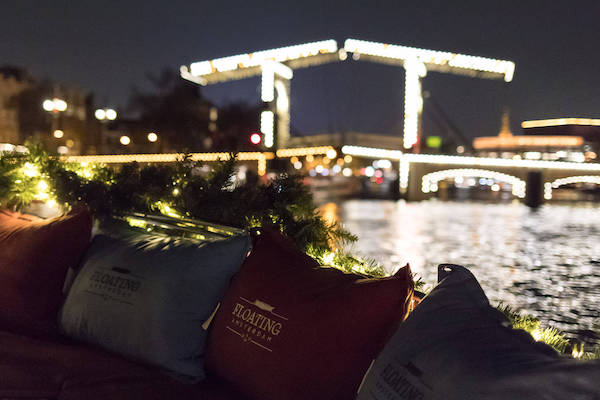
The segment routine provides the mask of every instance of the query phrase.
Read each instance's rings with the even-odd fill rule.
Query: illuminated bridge
[[[460,182],[466,179],[477,178],[488,181],[492,190],[508,190],[515,199],[548,200],[553,199],[553,190],[566,185],[581,183],[600,185],[600,163],[587,163],[533,160],[517,160],[497,158],[404,153],[399,150],[351,145],[333,146],[332,145],[280,149],[275,152],[246,152],[238,153],[238,159],[244,163],[249,163],[261,176],[268,172],[268,163],[275,158],[291,160],[294,168],[306,170],[305,163],[316,163],[324,173],[325,165],[329,166],[327,179],[340,178],[356,178],[378,180],[377,172],[394,176],[400,196],[410,201],[424,200],[436,196],[441,187],[441,182]],[[135,161],[142,163],[165,163],[178,161],[181,154],[130,154],[123,155],[72,156],[65,159],[74,162],[125,163]],[[211,162],[229,158],[229,153],[195,153],[190,156],[196,161]]]
[[[393,184],[396,194],[408,200],[421,200],[436,196],[450,185],[477,180],[488,185],[491,191],[499,191],[510,196],[534,203],[553,197],[553,190],[565,185],[581,183],[600,184],[600,164],[586,163],[421,154],[417,154],[423,101],[421,90],[421,80],[430,71],[459,74],[475,77],[512,81],[516,65],[509,61],[353,39],[347,39],[341,49],[334,39],[249,53],[192,63],[181,67],[181,77],[205,85],[257,76],[261,76],[261,97],[266,106],[260,118],[266,151],[238,153],[238,159],[263,176],[268,172],[274,159],[288,159],[290,164],[274,163],[276,170],[295,168],[304,172],[315,180],[323,180],[326,186],[332,186],[334,181],[339,185],[348,185],[353,181],[381,184],[385,179]],[[299,138],[291,137],[289,132],[291,80],[295,69],[348,59],[363,60],[403,67],[405,71],[404,125],[403,136],[386,136],[357,133],[327,134]],[[127,162],[171,162],[179,158],[177,154],[143,154],[120,156],[90,156],[70,157],[70,161]],[[229,157],[228,153],[198,153],[191,156],[195,160],[209,162]]]
[[[180,71],[183,78],[201,85],[206,85],[258,76],[261,76],[261,99],[266,104],[260,118],[260,129],[264,137],[264,144],[267,149],[278,149],[290,147],[290,98],[291,82],[295,69],[345,60],[351,55],[351,60],[364,60],[384,64],[403,67],[405,71],[404,100],[403,149],[410,149],[416,146],[421,128],[421,115],[423,108],[421,81],[429,71],[457,74],[480,78],[499,79],[510,82],[514,76],[515,64],[510,61],[389,44],[352,39],[345,40],[343,48],[339,48],[335,39],[260,51],[197,62],[181,66]]]

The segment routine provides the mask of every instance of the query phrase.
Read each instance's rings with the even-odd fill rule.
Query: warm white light
[[[537,160],[541,159],[542,154],[539,152],[526,152],[522,155],[528,160]]]
[[[600,119],[578,118],[561,118],[557,119],[535,120],[521,122],[523,123],[520,125],[524,128],[546,127],[553,126],[575,125],[592,126],[600,126]]]
[[[511,184],[512,188],[512,193],[516,196],[522,198],[525,196],[525,181],[514,176],[493,171],[478,169],[466,169],[453,169],[438,171],[424,175],[422,179],[422,190],[424,193],[437,190],[438,182],[450,178],[455,178],[460,177],[464,179],[466,177],[480,177],[483,184],[488,184],[490,179]],[[496,184],[492,184],[492,190],[497,191],[501,188]]]
[[[121,144],[126,146],[130,144],[131,140],[129,137],[124,135],[120,137],[120,142]]]
[[[295,161],[293,165],[295,169],[301,169],[302,167],[302,162],[300,161]]]
[[[550,184],[552,188],[557,188],[564,185],[576,183],[591,183],[595,184],[600,185],[600,176],[574,176],[570,177],[557,179]]]
[[[443,69],[446,68],[452,72],[458,72],[454,70],[471,70],[491,73],[501,75],[506,82],[510,82],[514,76],[515,64],[509,61],[438,51],[396,45],[352,39],[346,39],[344,46],[346,51],[355,53],[401,60],[413,59],[417,59],[428,67],[433,66]]]
[[[97,109],[94,114],[95,118],[99,120],[104,120],[106,117],[106,113],[104,109]]]
[[[328,150],[327,149],[326,155],[329,159],[333,159],[337,156],[337,152],[333,148]]]
[[[65,111],[67,108],[67,104],[64,100],[55,98],[54,101],[54,108],[58,111]]]
[[[190,66],[190,74],[196,76],[202,76],[209,75],[213,73],[231,71],[241,69],[261,66],[267,61],[275,61],[280,63],[291,60],[325,54],[333,53],[337,51],[337,42],[332,39],[323,41],[309,43],[244,54],[193,63]]]
[[[274,85],[275,79],[274,72],[272,68],[272,63],[267,63],[262,66],[261,92],[261,100],[264,102],[270,102],[274,100],[275,92]]]
[[[271,111],[263,111],[261,114],[260,124],[261,122],[261,131],[264,136],[264,141],[265,147],[269,148],[274,145],[274,113]]]
[[[158,135],[154,132],[150,132],[149,134],[148,132],[147,138],[149,142],[156,142],[158,139]]]
[[[374,175],[375,171],[375,169],[371,166],[367,166],[365,169],[365,175],[368,177],[372,177]]]
[[[113,109],[106,109],[105,111],[105,115],[108,120],[115,120],[117,117],[117,112]]]
[[[342,170],[342,174],[346,177],[348,177],[352,176],[353,172],[352,174],[352,169],[347,167]]]
[[[487,137],[478,137],[473,140],[473,147],[476,149],[496,149],[522,147],[572,147],[581,146],[584,141],[583,137],[577,136],[528,136],[520,135],[518,136],[513,136],[501,137],[497,136]]]
[[[587,171],[600,171],[600,163],[579,163],[555,161],[531,160],[520,160],[496,158],[474,157],[422,154],[405,154],[404,157],[408,162],[423,163],[461,165],[469,166],[508,167],[517,167],[526,168],[570,170]]]
[[[318,165],[315,167],[315,171],[318,173],[322,173],[324,170],[324,166],[322,165]]]
[[[376,168],[378,168],[387,169],[392,167],[392,164],[390,160],[384,159],[380,159],[382,160],[377,160],[373,162],[373,166]]]
[[[54,101],[49,99],[45,99],[47,100],[44,100],[42,105],[44,110],[49,112],[53,110],[54,110]]]
[[[403,152],[396,150],[390,150],[378,148],[344,145],[341,150],[343,154],[354,156],[360,156],[372,158],[384,158],[394,160],[400,160],[402,156]]]
[[[420,79],[426,72],[424,64],[416,59],[410,58],[404,62],[405,74],[405,88],[404,111],[404,140],[403,144],[404,148],[409,149],[417,143],[418,137],[419,124],[420,114],[422,110],[423,103]]]
[[[58,129],[53,132],[53,136],[58,139],[62,138],[64,136],[64,132],[61,130]]]
[[[277,95],[276,107],[279,115],[282,113],[288,113],[289,109],[289,98],[286,86],[280,79],[275,82],[275,87]]]

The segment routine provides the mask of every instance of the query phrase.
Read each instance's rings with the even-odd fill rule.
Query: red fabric
[[[320,268],[315,261],[296,249],[280,235],[267,233],[260,236],[253,251],[233,280],[211,327],[206,350],[206,369],[218,378],[228,382],[251,398],[263,400],[353,399],[364,374],[387,340],[406,316],[412,300],[413,286],[412,276],[408,267],[403,268],[393,277],[382,279],[369,279],[328,268]]]
[[[169,375],[154,367],[149,367],[129,361],[100,349],[64,340],[60,342],[32,338],[0,331],[0,399],[11,398],[49,398],[61,400],[107,400],[152,399],[241,400],[245,397],[214,381],[208,381],[196,384],[190,384],[179,382]]]
[[[62,290],[66,274],[69,268],[75,268],[88,245],[91,231],[91,217],[87,211],[80,211],[66,216],[45,220],[36,217],[0,210],[0,328],[31,335],[45,335],[55,333],[57,313],[63,297]]]

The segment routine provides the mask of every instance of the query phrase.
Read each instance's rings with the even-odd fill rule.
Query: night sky
[[[508,106],[511,111],[513,132],[518,133],[521,120],[563,117],[600,117],[600,0],[513,1],[343,1],[168,1],[20,1],[3,1],[0,13],[0,63],[26,67],[36,78],[48,78],[94,92],[98,102],[124,110],[132,86],[147,87],[146,72],[157,73],[165,66],[177,70],[182,64],[231,55],[333,38],[342,46],[346,37],[511,60],[516,63],[515,79],[509,85],[502,81],[476,79],[432,72],[423,80],[423,86],[465,134],[472,137],[498,134],[502,107]],[[401,133],[404,76],[402,68],[350,60],[296,71],[292,84],[292,128],[302,134],[350,130],[379,133]],[[217,84],[202,89],[205,96],[219,104],[235,100],[259,101],[259,77],[233,83]],[[431,121],[432,107],[426,103],[424,117],[426,134],[439,134],[439,129]]]

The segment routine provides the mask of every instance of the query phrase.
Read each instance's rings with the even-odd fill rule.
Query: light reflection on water
[[[474,273],[492,303],[503,302],[537,317],[546,323],[573,334],[579,331],[600,328],[600,205],[545,205],[535,212],[520,203],[497,204],[431,201],[412,203],[377,200],[350,200],[339,204],[338,218],[349,231],[358,235],[359,239],[352,249],[355,253],[378,261],[392,272],[408,261],[413,269],[430,287],[437,282],[436,266],[441,263],[453,263],[466,266]]]

